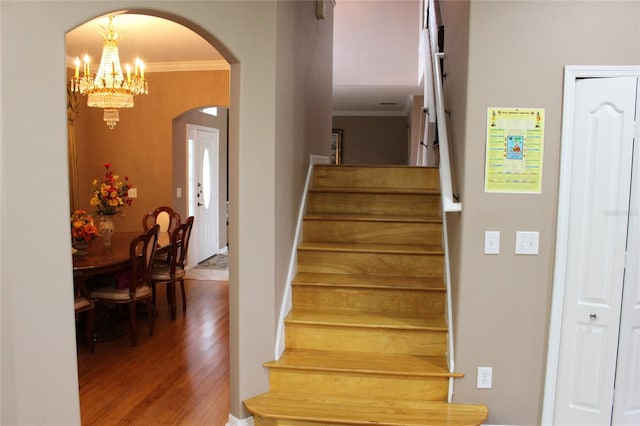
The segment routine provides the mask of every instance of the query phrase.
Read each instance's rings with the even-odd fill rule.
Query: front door
[[[188,125],[187,128],[189,143],[189,183],[190,213],[195,217],[194,230],[191,241],[193,245],[189,247],[190,264],[196,264],[216,254],[219,249],[219,220],[218,216],[219,208],[218,172],[219,156],[219,130],[202,126]]]
[[[569,164],[564,165],[563,171],[570,170],[570,188],[567,193],[569,208],[567,235],[564,301],[555,396],[554,424],[602,425],[611,423],[615,398],[616,425],[638,420],[640,369],[639,307],[640,287],[638,276],[638,220],[630,215],[630,202],[638,204],[638,195],[631,197],[631,179],[633,164],[638,79],[634,77],[588,78],[576,81],[572,147]],[[625,419],[625,412],[632,414],[635,408],[635,417]],[[632,268],[629,260],[631,254],[636,261]]]

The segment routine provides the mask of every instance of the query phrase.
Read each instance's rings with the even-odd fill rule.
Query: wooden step
[[[350,397],[336,397],[308,394],[281,392],[269,392],[245,401],[245,406],[254,414],[256,426],[277,426],[362,425],[411,426],[439,425],[446,426],[479,425],[487,418],[487,408],[483,405],[461,404],[450,404],[438,401],[384,400]]]
[[[279,360],[267,362],[263,366],[273,369],[312,370],[330,372],[351,373],[398,376],[435,377],[455,377],[460,378],[465,375],[459,373],[450,373],[447,365],[446,356],[427,356],[396,354],[380,354],[374,357],[358,352],[334,352],[307,350],[291,350],[287,349]]]
[[[365,314],[351,315],[338,312],[324,311],[298,311],[295,307],[285,320],[285,347],[291,349],[348,352],[364,352],[376,355],[380,353],[387,354],[432,355],[439,356],[446,353],[447,335],[447,327],[444,318],[439,316],[412,317],[399,315]]]
[[[427,291],[446,292],[442,279],[438,278],[403,276],[381,275],[333,274],[298,272],[292,282],[293,286],[343,287],[346,288],[394,288],[411,290],[416,289],[421,289]]]
[[[371,313],[362,313],[354,314],[324,310],[302,310],[294,308],[285,321],[289,324],[300,324],[327,325],[337,327],[350,327],[354,328],[408,330],[435,331],[447,331],[447,326],[443,315],[430,315],[418,316],[400,315],[396,314],[390,315]]]
[[[423,245],[410,245],[358,244],[348,243],[342,244],[307,242],[299,244],[297,258],[299,272],[348,274],[371,275],[386,275],[442,278],[444,262],[442,247]]]
[[[442,239],[442,221],[440,217],[435,217],[383,216],[372,217],[347,215],[306,215],[303,222],[303,235],[305,241],[326,242],[365,243],[412,244],[422,244],[441,245]],[[390,218],[399,218],[395,220]]]
[[[358,353],[286,350],[280,360],[264,363],[270,370],[270,391],[310,393],[317,394],[349,396],[355,395],[379,399],[410,399],[439,401],[446,401],[448,395],[449,377],[462,377],[448,372],[445,356],[435,357],[428,357],[376,354],[375,358],[368,354]]]
[[[348,166],[314,165],[312,186],[319,187],[344,187],[369,188],[373,187],[380,188],[407,188],[439,190],[439,172],[438,168],[398,166]]]
[[[338,189],[327,189],[311,188],[308,193],[306,212],[310,214],[368,214],[376,216],[382,215],[438,217],[441,213],[439,193],[428,191],[408,191],[386,192],[356,191],[342,188]]]
[[[356,313],[360,312],[415,315],[444,314],[445,310],[445,292],[426,291],[422,289],[375,288],[358,288],[303,286],[293,286],[292,295],[293,305],[301,309],[317,309]]]

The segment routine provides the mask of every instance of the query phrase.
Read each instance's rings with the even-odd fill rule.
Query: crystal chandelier
[[[81,63],[79,58],[75,58],[75,74],[71,81],[71,90],[88,96],[87,103],[88,107],[104,108],[103,118],[109,128],[113,129],[119,120],[119,109],[134,107],[133,96],[143,94],[148,94],[148,85],[144,75],[144,63],[138,57],[135,62],[135,68],[133,73],[130,65],[125,64],[126,80],[122,71],[118,51],[118,33],[114,31],[112,25],[113,17],[110,17],[108,25],[105,29],[103,51],[98,71],[94,78],[91,74],[89,55],[84,55],[83,72],[82,78],[80,74],[80,67]]]

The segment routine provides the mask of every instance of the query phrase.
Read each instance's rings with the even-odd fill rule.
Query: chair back
[[[143,217],[143,229],[146,231],[156,224],[160,225],[160,232],[171,232],[179,226],[181,222],[180,215],[171,208],[167,206],[160,206],[152,212],[146,213]]]
[[[136,287],[139,285],[150,284],[151,270],[156,249],[159,229],[160,225],[155,225],[147,231],[133,239],[130,244],[130,255],[132,266],[130,285],[129,291],[131,295],[135,295]]]
[[[184,268],[186,264],[190,237],[194,220],[194,216],[190,216],[185,223],[182,224],[177,227],[172,234],[172,239],[171,274],[174,275],[177,267],[181,267]]]

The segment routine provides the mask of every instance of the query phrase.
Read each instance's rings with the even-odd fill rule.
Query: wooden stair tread
[[[360,312],[356,313],[342,312],[326,310],[320,311],[302,310],[293,308],[285,320],[285,324],[302,324],[347,327],[372,328],[397,329],[400,330],[421,330],[440,331],[447,332],[447,326],[444,317],[440,315],[434,316],[425,315],[421,317],[409,316],[401,316],[397,314],[367,313]]]
[[[279,360],[265,363],[265,367],[277,369],[304,370],[350,373],[361,373],[383,375],[431,377],[463,377],[462,373],[450,373],[445,356],[410,355],[404,354],[377,354],[373,356],[367,353],[326,351],[310,350],[295,350],[287,349]]]
[[[390,194],[413,195],[440,195],[440,189],[419,189],[411,188],[407,189],[403,188],[368,187],[354,187],[314,186],[309,188],[310,193],[318,192],[329,193],[341,193],[370,194]]]
[[[353,274],[336,274],[304,272],[298,272],[292,281],[292,285],[297,286],[316,286],[358,288],[379,288],[402,289],[420,290],[437,291],[447,291],[441,278],[432,278],[400,276],[363,275]]]
[[[398,254],[429,255],[444,255],[444,251],[440,245],[436,245],[392,244],[368,243],[346,243],[324,242],[303,242],[298,245],[298,250],[305,251],[322,251],[345,252],[375,253]]]
[[[309,213],[304,216],[305,221],[306,220],[358,221],[379,222],[391,222],[414,223],[434,223],[441,224],[443,219],[439,216],[413,215],[400,215],[378,214],[369,214],[329,213]]]
[[[316,422],[322,424],[351,425],[368,425],[372,424],[390,426],[429,425],[480,425],[487,418],[487,409],[485,405],[465,404],[453,404],[437,401],[376,400],[348,397],[337,397],[280,392],[268,392],[245,401],[246,407],[257,416],[264,418],[305,422]]]

